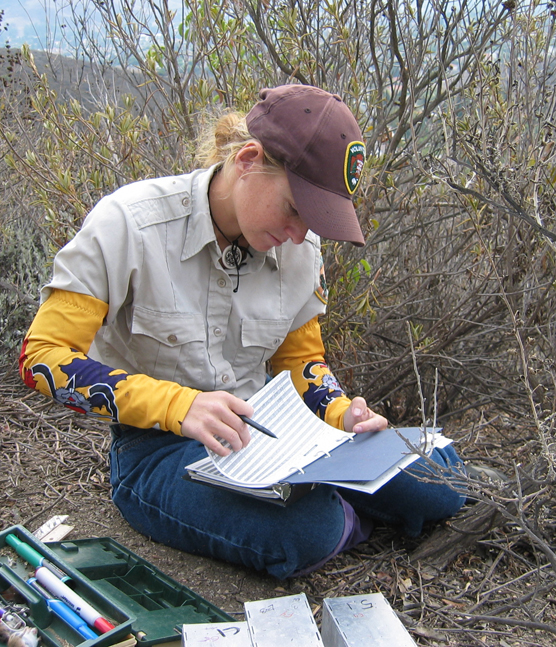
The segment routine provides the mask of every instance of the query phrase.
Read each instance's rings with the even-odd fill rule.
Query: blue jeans
[[[437,520],[456,514],[466,497],[443,484],[422,482],[406,473],[399,474],[374,495],[364,495],[322,484],[291,505],[284,507],[183,479],[185,466],[206,456],[205,447],[196,441],[153,429],[142,429],[116,424],[112,428],[111,467],[112,498],[123,516],[133,528],[156,541],[189,553],[213,557],[254,568],[282,578],[310,571],[338,552],[367,537],[372,527],[367,519],[379,519],[399,526],[412,536],[419,533],[424,522]],[[461,461],[452,447],[434,451],[431,458],[442,467],[456,466]]]

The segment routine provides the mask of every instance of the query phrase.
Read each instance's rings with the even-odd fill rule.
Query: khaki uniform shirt
[[[42,290],[41,301],[45,301],[53,288],[89,295],[110,305],[104,322],[88,355],[106,365],[205,391],[226,390],[246,399],[263,386],[265,379],[265,362],[273,355],[289,332],[297,329],[326,309],[318,295],[321,258],[319,237],[309,231],[301,246],[288,242],[265,253],[253,251],[240,270],[238,291],[234,293],[237,282],[236,270],[225,270],[220,262],[221,255],[210,216],[208,190],[215,167],[184,175],[143,181],[128,185],[101,200],[88,216],[81,230],[56,256],[52,281]]]

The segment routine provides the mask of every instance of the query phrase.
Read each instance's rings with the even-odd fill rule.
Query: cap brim
[[[310,229],[321,237],[339,241],[346,241],[358,246],[363,246],[365,241],[355,210],[352,200],[319,187],[303,179],[285,167],[291,191],[295,202],[296,208],[301,218]]]

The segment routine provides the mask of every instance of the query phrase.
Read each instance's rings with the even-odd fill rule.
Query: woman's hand
[[[345,431],[358,433],[365,432],[374,432],[382,430],[386,428],[388,424],[387,419],[368,408],[365,399],[359,396],[353,399],[351,404],[344,414],[343,422]]]
[[[202,443],[217,454],[223,456],[229,455],[232,451],[221,444],[220,440],[226,440],[231,446],[233,451],[238,451],[247,446],[250,440],[250,433],[246,424],[239,418],[239,414],[251,417],[254,412],[253,407],[243,400],[227,392],[221,391],[201,392],[195,398],[181,425],[181,435],[194,439]]]

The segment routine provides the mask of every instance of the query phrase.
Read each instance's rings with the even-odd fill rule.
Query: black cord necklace
[[[221,257],[220,261],[223,267],[229,270],[236,269],[237,277],[237,282],[233,292],[237,293],[239,287],[240,275],[240,269],[247,254],[252,255],[246,247],[239,245],[239,241],[241,234],[234,240],[230,241],[220,228],[210,212],[212,222],[218,231],[224,238],[229,245],[221,252]]]

